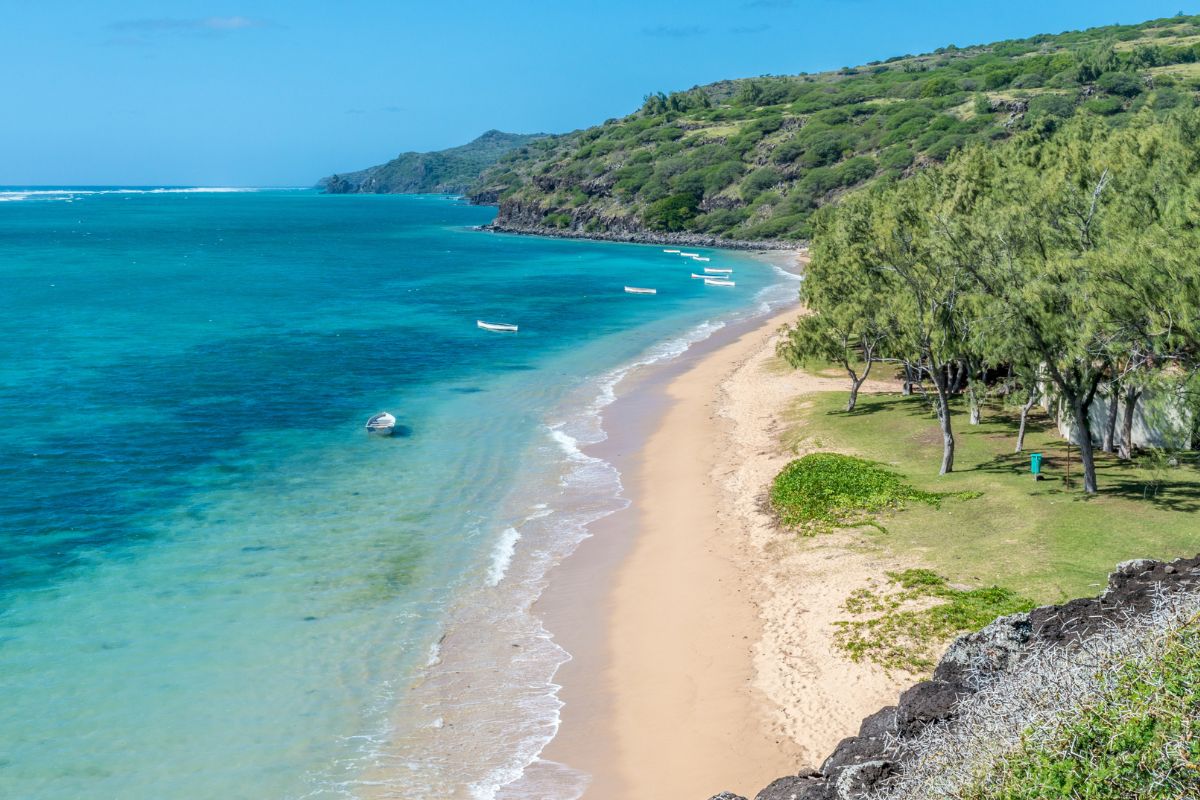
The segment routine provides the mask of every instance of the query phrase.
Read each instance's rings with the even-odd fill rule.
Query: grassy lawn
[[[975,586],[997,585],[1044,603],[1097,594],[1115,563],[1137,557],[1166,558],[1195,555],[1200,549],[1200,473],[1194,457],[1156,476],[1164,480],[1154,496],[1154,471],[1098,453],[1099,496],[1088,499],[1082,493],[1077,448],[1072,448],[1072,488],[1065,487],[1067,444],[1051,431],[1050,419],[1038,410],[1031,418],[1024,454],[1014,454],[1017,413],[989,407],[980,426],[969,426],[964,407],[955,408],[956,472],[938,477],[942,440],[934,415],[923,398],[894,395],[863,395],[854,414],[844,413],[844,392],[823,392],[798,398],[790,412],[792,425],[784,437],[791,446],[838,451],[889,464],[918,489],[941,493],[979,492],[982,496],[967,500],[947,499],[938,509],[916,504],[882,518],[886,533],[863,529],[879,546],[913,556],[954,583]],[[1044,453],[1043,480],[1034,482],[1029,474],[1029,452]]]

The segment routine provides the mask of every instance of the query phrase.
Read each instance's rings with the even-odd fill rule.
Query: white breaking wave
[[[513,527],[508,527],[502,533],[493,551],[491,564],[488,572],[487,581],[489,586],[497,586],[506,574],[515,553],[516,545],[522,535]]]
[[[30,189],[0,190],[0,202],[7,202],[27,200],[56,200],[99,195],[176,194],[210,194],[233,193],[253,193],[267,191],[302,191],[305,187],[160,187],[156,188],[73,189]]]

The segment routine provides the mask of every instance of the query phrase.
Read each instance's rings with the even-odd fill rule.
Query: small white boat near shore
[[[680,251],[678,254],[682,257],[688,257],[695,258],[699,257],[699,253],[694,253],[684,252]]]
[[[663,251],[664,253],[673,254],[679,254],[681,251],[678,249],[664,249]]]
[[[691,273],[691,278],[696,279],[709,279],[710,277],[709,275],[693,273]]]
[[[388,412],[381,412],[369,418],[365,426],[368,433],[375,435],[386,436],[391,436],[396,425],[396,418]]]
[[[625,286],[624,291],[631,294],[638,294],[653,295],[657,293],[657,290],[652,288],[643,288],[639,287]]]
[[[502,323],[494,323],[477,320],[477,326],[481,329],[498,332],[518,332],[518,326],[514,324]]]
[[[693,259],[698,262],[708,262],[712,260],[708,257],[694,256]]]
[[[704,268],[704,273],[715,274],[722,274],[727,275],[732,273],[734,271],[732,269],[724,268],[709,268],[708,267]]]
[[[731,287],[735,286],[735,282],[731,280],[709,277],[705,277],[705,285],[716,286],[727,286]]]

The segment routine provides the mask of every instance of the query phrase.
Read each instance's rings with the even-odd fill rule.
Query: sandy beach
[[[543,757],[588,771],[593,777],[585,798],[704,799],[724,789],[751,796],[773,779],[817,764],[842,737],[853,734],[863,716],[894,700],[906,677],[848,661],[832,650],[832,625],[846,596],[884,568],[858,547],[854,535],[801,539],[777,529],[761,506],[768,482],[796,454],[780,444],[785,409],[795,397],[811,391],[843,388],[840,381],[779,368],[774,352],[778,328],[799,313],[796,306],[754,324],[735,339],[690,358],[659,383],[638,387],[614,407],[613,417],[652,419],[649,429],[614,444],[632,506],[607,520],[565,565],[546,598],[549,624],[575,658],[562,672],[563,724]],[[587,633],[598,620],[598,635]]]

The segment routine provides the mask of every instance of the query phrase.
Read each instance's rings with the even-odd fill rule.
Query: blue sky
[[[1197,8],[1191,0],[759,0],[484,2],[194,0],[145,2],[0,0],[0,51],[5,55],[0,87],[8,121],[0,127],[0,184],[120,184],[307,185],[326,174],[379,163],[404,150],[437,149],[465,142],[486,129],[562,132],[633,111],[647,92],[675,90],[724,78],[820,71],[905,53],[1164,16]]]

